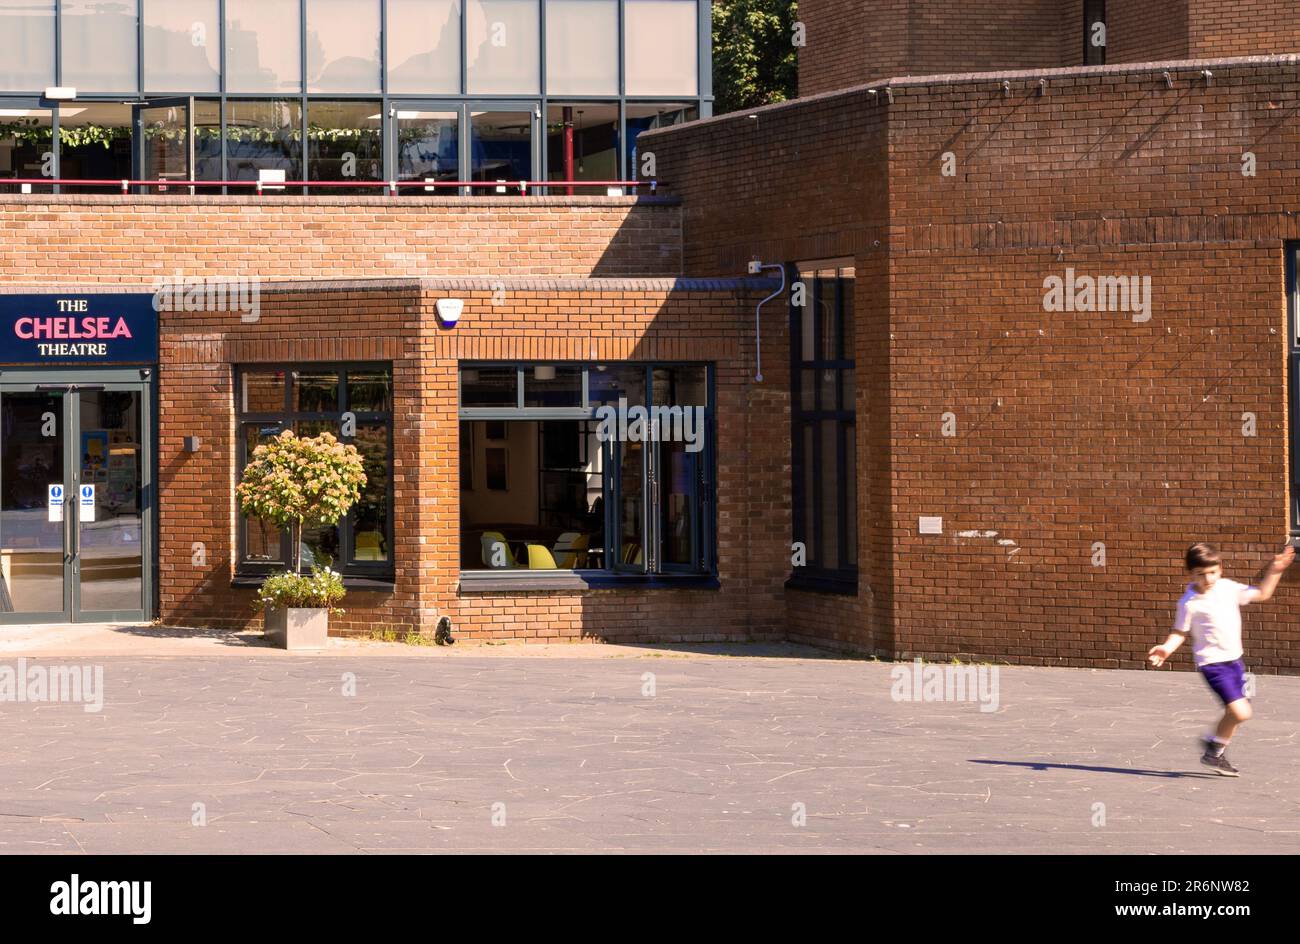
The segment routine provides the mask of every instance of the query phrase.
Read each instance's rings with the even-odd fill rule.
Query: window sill
[[[381,579],[366,577],[344,577],[343,582],[345,590],[391,592],[395,591],[395,581],[390,579]],[[269,575],[236,575],[231,582],[231,588],[260,588]]]
[[[856,577],[845,577],[817,576],[805,574],[796,574],[788,579],[785,584],[785,589],[817,593],[848,596],[856,596],[858,592],[858,582]]]
[[[716,575],[675,574],[641,575],[588,571],[531,571],[519,569],[496,571],[461,571],[459,587],[461,593],[485,593],[605,589],[692,589],[715,590],[722,586]]]

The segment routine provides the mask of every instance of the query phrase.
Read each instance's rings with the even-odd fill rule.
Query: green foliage
[[[362,456],[353,445],[340,443],[331,433],[325,432],[316,437],[301,438],[287,430],[256,448],[236,489],[243,513],[290,530],[293,551],[293,572],[300,570],[300,535],[305,525],[332,525],[337,523],[360,497],[360,491],[367,481]]]
[[[794,25],[797,19],[797,3],[793,0],[714,0],[712,19],[714,114],[721,114],[787,100],[797,96],[797,50],[794,44]]]
[[[129,127],[86,125],[60,126],[60,139],[64,147],[77,147],[89,145],[99,145],[108,150],[115,139],[130,137],[131,131]],[[19,144],[49,146],[53,141],[52,127],[33,118],[4,123],[0,123],[0,140],[13,140]]]
[[[342,577],[339,573],[327,568],[314,567],[310,575],[281,572],[266,579],[258,593],[253,605],[260,609],[297,608],[334,608],[343,600],[345,593]]]

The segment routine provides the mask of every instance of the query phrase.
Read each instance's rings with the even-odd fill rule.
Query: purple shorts
[[[1210,687],[1225,705],[1244,698],[1245,671],[1243,661],[1239,659],[1232,661],[1206,664],[1198,668]]]

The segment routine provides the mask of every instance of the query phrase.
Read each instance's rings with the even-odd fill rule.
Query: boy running
[[[1282,574],[1295,559],[1295,549],[1289,545],[1274,558],[1257,588],[1223,578],[1222,559],[1216,549],[1206,543],[1196,543],[1185,554],[1185,567],[1192,580],[1179,602],[1173,631],[1165,642],[1149,650],[1148,660],[1153,667],[1160,667],[1191,634],[1195,663],[1208,684],[1225,705],[1225,711],[1214,734],[1203,736],[1204,752],[1201,762],[1223,776],[1238,777],[1238,770],[1226,758],[1226,748],[1238,726],[1252,717],[1251,705],[1244,693],[1244,671],[1240,607],[1250,603],[1266,601],[1272,596]]]

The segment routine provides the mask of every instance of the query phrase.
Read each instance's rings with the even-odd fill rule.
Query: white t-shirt
[[[1260,591],[1256,588],[1222,577],[1205,593],[1199,594],[1191,583],[1178,603],[1174,632],[1191,635],[1194,658],[1197,666],[1237,660],[1243,656],[1240,608],[1258,599]]]

